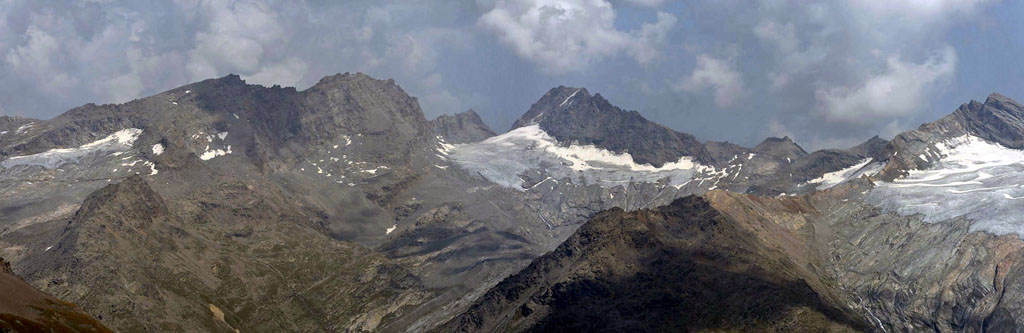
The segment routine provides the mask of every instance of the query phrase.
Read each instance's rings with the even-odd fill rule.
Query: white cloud
[[[580,71],[588,68],[591,63],[626,52],[640,63],[647,64],[657,56],[657,47],[676,23],[676,16],[666,13],[659,13],[657,22],[644,24],[640,31],[620,31],[614,25],[616,13],[611,4],[604,0],[498,0],[493,8],[480,18],[479,24],[495,33],[521,57],[537,63],[544,70],[553,73]]]
[[[659,56],[659,47],[664,44],[668,34],[677,23],[677,19],[674,15],[662,12],[657,12],[657,21],[653,23],[644,23],[641,27],[638,37],[639,42],[632,46],[629,50],[630,54],[639,62],[643,64],[649,63]]]
[[[291,57],[274,59],[268,56],[271,50],[285,43],[288,36],[286,29],[280,22],[275,9],[259,1],[242,1],[209,0],[184,4],[184,10],[198,12],[205,28],[195,33],[195,46],[189,53],[189,61],[187,68],[190,80],[196,81],[222,75],[228,72],[241,74],[257,79],[258,83],[270,85],[274,84],[293,85],[303,77],[308,66],[302,59]]]
[[[767,127],[767,136],[774,137],[789,137],[795,141],[796,137],[792,131],[785,125],[778,120],[774,119],[769,121]]]
[[[674,88],[678,91],[685,91],[694,94],[701,93],[708,89],[713,91],[715,104],[720,107],[729,107],[733,105],[744,95],[745,91],[742,75],[734,69],[732,64],[728,61],[720,60],[706,54],[701,54],[696,57],[696,65],[689,77],[676,84]]]
[[[243,76],[247,83],[258,84],[266,86],[278,85],[285,86],[296,86],[308,70],[308,66],[306,62],[296,57],[290,57],[282,61],[272,63],[262,66],[260,70],[254,74],[249,76]]]
[[[666,0],[622,0],[625,2],[633,5],[647,7],[659,7],[670,1]]]
[[[876,123],[881,120],[907,116],[918,111],[925,105],[930,94],[945,86],[954,74],[958,58],[952,46],[946,46],[921,63],[911,63],[905,62],[895,55],[888,57],[885,70],[869,77],[862,85],[851,88],[847,87],[820,89],[815,92],[826,120],[833,122],[856,123]]]
[[[50,33],[35,25],[30,25],[27,30],[24,44],[16,47],[7,53],[5,59],[15,72],[26,78],[33,78],[32,82],[38,84],[49,93],[58,93],[77,84],[77,80],[70,76],[60,68],[60,62],[64,52],[58,39]]]

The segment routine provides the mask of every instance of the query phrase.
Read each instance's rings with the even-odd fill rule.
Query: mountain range
[[[251,85],[234,75],[198,82],[123,104],[81,106],[49,120],[0,116],[0,255],[12,264],[2,274],[4,292],[29,297],[0,299],[0,329],[29,322],[74,331],[401,331],[1014,331],[1024,326],[1024,221],[1019,220],[1024,190],[1024,106],[998,93],[963,105],[947,116],[887,140],[875,137],[851,148],[807,152],[790,138],[768,138],[751,149],[726,142],[703,141],[648,120],[582,88],[556,87],[544,94],[506,133],[496,134],[472,110],[427,121],[417,102],[393,81],[346,73],[325,77],[307,90]]]

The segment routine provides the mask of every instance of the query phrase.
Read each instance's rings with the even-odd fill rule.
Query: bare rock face
[[[480,118],[474,110],[468,110],[468,111],[451,115],[443,115],[431,121],[436,135],[442,137],[447,143],[454,144],[475,142],[483,140],[496,135]]]

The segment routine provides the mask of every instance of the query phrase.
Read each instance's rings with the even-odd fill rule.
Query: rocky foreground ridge
[[[95,319],[84,312],[75,305],[62,301],[39,291],[31,286],[13,272],[8,262],[0,257],[0,291],[4,292],[0,300],[0,331],[7,332],[112,332]]]

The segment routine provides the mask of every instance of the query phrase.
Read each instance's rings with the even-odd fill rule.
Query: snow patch
[[[34,126],[34,122],[30,122],[30,123],[25,124],[18,127],[15,131],[16,134],[21,134],[30,128]]]
[[[371,169],[361,170],[360,172],[372,174],[376,174],[378,171],[383,170],[390,169],[386,166],[379,166],[379,167]]]
[[[813,184],[819,184],[815,189],[820,190],[827,189],[851,179],[855,179],[865,174],[869,174],[870,175],[880,170],[881,163],[872,164],[869,168],[868,165],[872,162],[872,158],[867,158],[849,167],[836,171],[823,174],[822,176],[804,183],[804,185]]]
[[[397,228],[397,224],[396,224],[391,227],[386,229],[386,235],[387,235],[391,233]]]
[[[152,145],[152,151],[155,156],[158,156],[162,154],[164,150],[164,147],[159,143]]]
[[[202,160],[206,161],[214,158],[220,156],[224,156],[232,153],[231,145],[227,145],[226,150],[222,149],[213,149],[211,150],[209,146],[206,146],[203,153],[198,157]]]
[[[150,175],[156,175],[158,174],[158,170],[155,168],[155,164],[154,163],[149,161],[144,161],[143,164],[151,168],[151,172]]]

